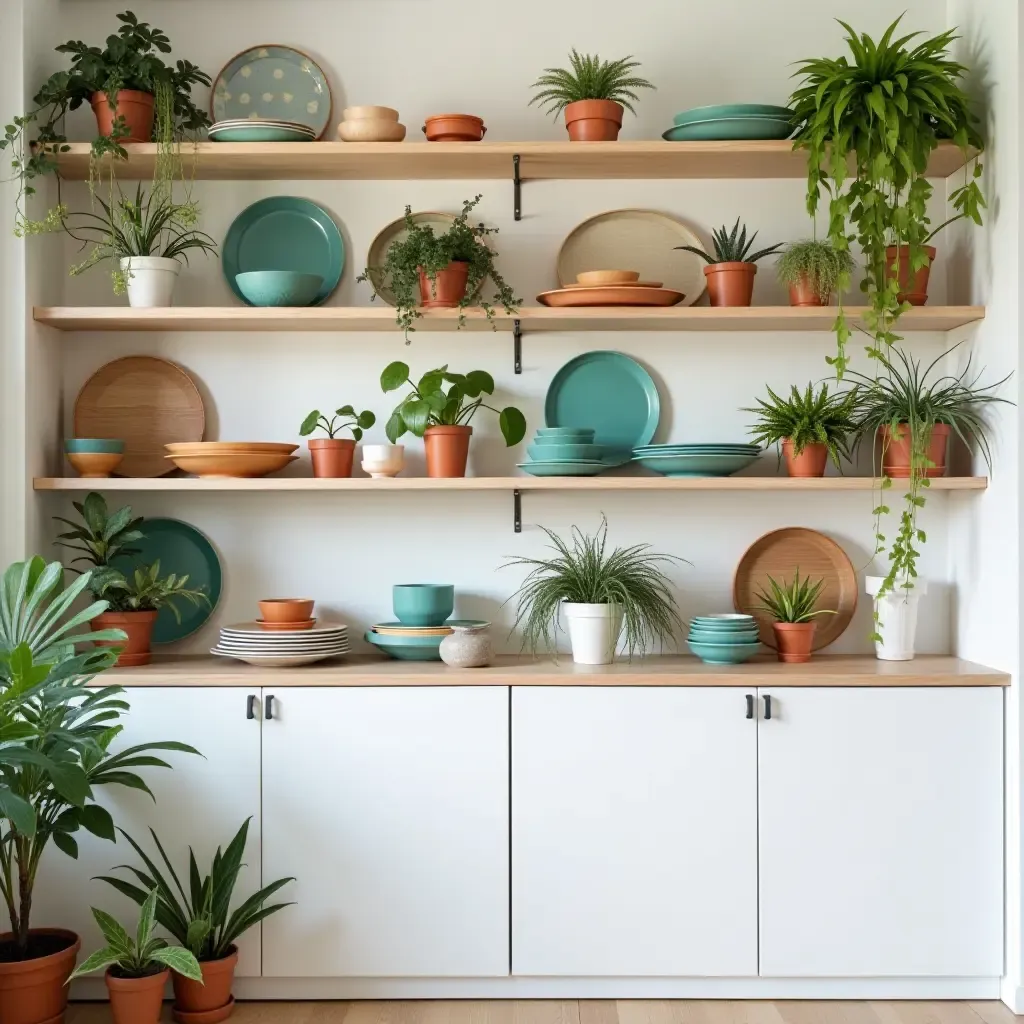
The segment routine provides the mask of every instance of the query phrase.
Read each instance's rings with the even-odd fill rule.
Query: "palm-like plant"
[[[607,100],[621,104],[624,108],[635,114],[633,102],[639,102],[636,90],[656,88],[649,82],[630,73],[641,65],[630,56],[614,61],[602,61],[598,55],[580,55],[574,47],[569,55],[570,69],[548,67],[532,86],[537,90],[529,105],[539,104],[556,119],[568,104],[584,100]]]
[[[823,578],[813,582],[807,575],[802,580],[798,568],[794,573],[793,579],[788,583],[784,580],[780,583],[769,575],[768,579],[769,589],[759,588],[756,595],[761,603],[760,607],[780,623],[803,623],[812,621],[816,616],[828,614],[837,614],[835,610],[815,608],[825,582]]]
[[[749,250],[759,232],[755,231],[748,239],[746,225],[741,226],[739,216],[731,232],[725,225],[712,232],[715,255],[711,255],[701,248],[688,245],[673,247],[695,253],[711,265],[729,262],[742,262],[753,263],[766,256],[776,253],[782,247],[782,242],[749,254]]]

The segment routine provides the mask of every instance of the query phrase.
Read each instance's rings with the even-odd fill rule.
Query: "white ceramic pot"
[[[178,260],[162,257],[129,257],[120,259],[120,267],[127,279],[127,287],[130,307],[139,308],[168,307],[172,305],[172,298],[176,280],[181,268]]]
[[[594,665],[609,664],[613,661],[617,642],[622,627],[623,615],[619,607],[609,604],[584,604],[564,602],[563,607],[568,625],[574,662],[579,664]]]
[[[876,596],[884,581],[884,577],[866,576],[866,592],[875,599],[875,609],[878,615],[877,630],[883,640],[875,642],[876,656],[879,660],[898,661],[912,660],[915,655],[915,636],[920,598],[927,592],[927,584],[920,579],[915,580],[913,589],[908,591],[898,587],[880,599]]]
[[[445,637],[439,645],[439,651],[442,661],[450,666],[458,668],[475,668],[488,666],[492,661],[493,653],[488,624],[477,626],[452,626],[453,633]]]
[[[396,476],[404,466],[404,445],[363,445],[361,449],[361,468],[373,478],[384,478]]]

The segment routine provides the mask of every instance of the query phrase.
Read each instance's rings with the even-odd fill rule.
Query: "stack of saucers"
[[[609,465],[602,459],[609,451],[607,446],[594,443],[595,430],[588,428],[556,427],[537,428],[533,441],[527,448],[530,461],[517,466],[532,476],[592,476],[603,472]]]
[[[266,631],[260,622],[249,622],[222,628],[217,646],[211,650],[211,654],[237,659],[252,665],[273,668],[296,667],[347,654],[351,651],[345,624],[319,624],[290,631]]]
[[[439,649],[441,641],[453,632],[452,625],[463,625],[462,621],[452,622],[449,618],[454,610],[455,590],[452,584],[415,583],[394,585],[393,590],[393,607],[397,620],[374,625],[365,635],[366,640],[396,660],[423,661],[440,661]]]
[[[793,113],[789,108],[766,104],[727,104],[694,108],[675,115],[673,126],[661,136],[668,141],[768,140],[785,140],[794,132]]]
[[[702,443],[698,444],[668,444],[646,445],[633,450],[632,461],[660,474],[671,477],[709,477],[728,476],[741,470],[756,460],[762,451],[757,445],[745,443]]]
[[[732,665],[744,662],[757,653],[760,647],[758,625],[752,616],[744,614],[717,614],[705,616],[697,616],[691,621],[688,644],[692,652],[705,663],[720,665]]]
[[[317,136],[314,129],[304,124],[289,121],[253,118],[246,119],[232,119],[220,121],[211,126],[208,131],[210,140],[216,142],[313,142]]]

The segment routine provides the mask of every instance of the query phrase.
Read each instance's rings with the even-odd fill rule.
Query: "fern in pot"
[[[822,306],[829,305],[842,280],[848,280],[855,268],[855,262],[848,249],[839,250],[829,241],[808,239],[790,244],[779,258],[776,268],[780,280],[789,287],[790,306]]]

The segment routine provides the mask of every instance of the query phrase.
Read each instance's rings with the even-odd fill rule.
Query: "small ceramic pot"
[[[449,666],[459,668],[475,668],[488,666],[493,658],[493,650],[489,630],[489,623],[477,626],[452,626],[453,633],[441,641],[439,651],[442,661]]]
[[[284,623],[305,622],[310,619],[315,603],[314,599],[266,599],[260,600],[258,604],[263,620],[272,623]]]
[[[886,275],[889,280],[896,276],[900,289],[898,296],[900,302],[906,301],[915,306],[920,306],[926,304],[931,265],[935,259],[938,250],[931,246],[922,246],[928,257],[928,264],[915,270],[911,269],[909,248],[905,246],[891,246],[886,249],[887,270]],[[894,265],[898,266],[896,272],[892,269]]]
[[[344,121],[375,120],[389,121],[396,124],[399,120],[399,112],[393,108],[379,105],[367,105],[344,108],[342,115]]]
[[[55,952],[21,961],[0,961],[0,1020],[5,1024],[61,1024],[68,1000],[69,992],[67,980],[74,967],[81,944],[80,938],[73,931],[40,928],[30,930],[30,944],[45,944]],[[5,946],[15,940],[12,932],[0,933],[0,944]]]
[[[228,955],[220,959],[199,963],[204,982],[197,982],[174,973],[172,978],[174,993],[174,1019],[187,1023],[202,1013],[205,1020],[211,1020],[205,1015],[227,1010],[223,1015],[216,1015],[216,1021],[224,1020],[233,1011],[232,990],[234,974],[238,958],[237,948],[232,946]]]
[[[877,631],[882,639],[875,641],[876,656],[879,660],[900,661],[912,660],[915,656],[915,641],[919,602],[927,592],[927,583],[919,578],[915,580],[912,588],[908,590],[898,586],[881,598],[877,596],[885,577],[865,576],[866,593],[874,598],[874,605],[877,616]]]
[[[623,614],[620,608],[614,605],[564,602],[562,606],[568,623],[573,659],[576,664],[597,665],[611,664],[614,658],[617,641],[622,628]]]
[[[91,620],[92,630],[121,629],[127,636],[127,641],[96,641],[97,646],[122,648],[113,667],[134,667],[149,664],[151,660],[151,637],[157,615],[157,611],[134,611],[132,612],[104,612]]]
[[[108,136],[112,134],[114,121],[119,115],[124,117],[128,131],[128,138],[120,138],[119,142],[147,143],[152,141],[154,120],[155,98],[153,94],[134,90],[119,90],[115,96],[114,107],[110,106],[107,94],[101,90],[92,94],[90,101],[97,123],[98,134]]]
[[[393,607],[394,613],[400,622],[407,626],[422,627],[435,627],[443,625],[452,614],[454,607],[454,586],[449,584],[425,584],[406,584],[393,586]]]
[[[777,646],[777,656],[779,661],[785,663],[804,663],[811,660],[813,639],[816,626],[814,621],[802,623],[784,623],[776,622],[772,624]]]
[[[888,426],[882,427],[879,432],[881,441],[883,473],[890,478],[908,479],[911,474],[911,441],[909,427],[905,424],[900,427],[898,435],[894,435]],[[935,424],[926,443],[926,454],[932,465],[926,468],[923,475],[930,479],[946,476],[947,450],[951,427],[945,424]]]
[[[808,275],[804,274],[793,284],[789,285],[789,297],[790,305],[796,307],[818,307],[828,305],[832,295],[822,297],[819,293],[817,285]]]
[[[623,118],[623,108],[621,104],[608,100],[591,100],[579,100],[569,104],[564,109],[565,124],[571,141],[617,141]]]
[[[465,296],[468,282],[469,266],[467,262],[453,261],[445,268],[437,272],[433,280],[420,268],[419,273],[420,306],[424,308],[456,308]]]
[[[755,263],[733,261],[707,265],[702,269],[706,278],[710,305],[714,307],[745,307],[751,305],[754,280],[757,270]]]
[[[456,478],[466,476],[469,446],[473,428],[469,426],[432,426],[427,428],[424,433],[427,476],[433,478]]]
[[[795,477],[811,478],[824,476],[828,457],[828,449],[826,445],[821,443],[810,443],[804,446],[800,453],[796,455],[792,441],[787,439],[782,442],[783,455],[785,460],[788,477]]]
[[[481,141],[486,133],[483,119],[474,115],[462,114],[442,114],[427,117],[422,130],[429,142],[470,142]]]
[[[141,978],[124,978],[113,975],[109,967],[104,977],[110,997],[110,1008],[113,1024],[158,1024],[160,1018],[165,987],[171,972],[167,969]]]
[[[136,257],[121,258],[120,267],[126,278],[129,304],[133,308],[171,307],[174,289],[181,266],[177,260],[164,257]]]
[[[355,446],[355,440],[348,438],[322,438],[309,440],[308,445],[311,455],[313,475],[318,478],[347,478],[351,476]]]
[[[388,119],[375,119],[367,118],[363,119],[342,121],[338,126],[338,138],[345,142],[402,142],[406,136],[406,126],[395,121]]]
[[[362,456],[361,468],[373,478],[390,478],[398,475],[404,467],[404,445],[363,445],[361,450]]]

